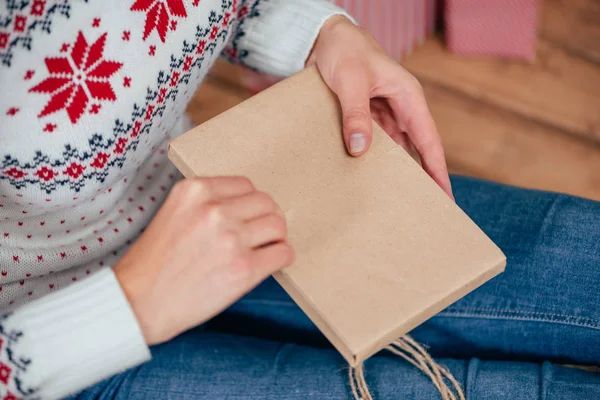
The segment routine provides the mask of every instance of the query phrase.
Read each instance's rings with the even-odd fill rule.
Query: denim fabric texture
[[[568,367],[562,364],[600,365],[600,203],[562,194],[522,189],[465,177],[451,177],[457,203],[508,256],[506,271],[411,332],[413,338],[426,345],[438,362],[448,367],[464,388],[468,399],[508,399],[512,400],[557,399],[600,399],[600,373]],[[150,362],[115,376],[73,397],[79,399],[351,399],[345,362],[274,280],[269,279],[213,320],[162,345],[152,348],[153,358]],[[398,357],[382,352],[365,362],[366,378],[375,399],[439,399],[439,393],[427,377]]]

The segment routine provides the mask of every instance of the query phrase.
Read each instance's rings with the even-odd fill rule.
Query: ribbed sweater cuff
[[[99,272],[85,280],[30,304],[18,310],[9,319],[10,325],[25,333],[18,346],[31,358],[31,369],[28,373],[28,381],[39,388],[39,398],[59,398],[79,391],[110,376],[149,360],[150,353],[131,307],[126,299],[112,270],[108,269]]]
[[[275,76],[285,77],[302,70],[319,33],[326,20],[335,15],[343,15],[355,22],[344,10],[324,0],[281,0],[279,1],[265,2],[261,5],[259,17],[246,22],[245,28],[245,34],[240,43],[241,47],[249,50],[249,54],[245,62],[260,71]]]

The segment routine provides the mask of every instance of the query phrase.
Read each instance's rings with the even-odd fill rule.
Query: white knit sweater
[[[0,319],[0,398],[57,398],[73,393],[109,376],[149,360],[150,353],[133,314],[110,268],[143,230],[179,176],[166,157],[166,141],[190,128],[183,115],[186,105],[218,55],[277,76],[287,76],[303,68],[304,62],[325,19],[343,11],[322,0],[6,0],[0,2],[0,311],[9,313]]]

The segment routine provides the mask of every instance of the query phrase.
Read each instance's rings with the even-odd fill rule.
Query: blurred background
[[[388,52],[421,81],[431,110],[445,145],[450,172],[524,187],[563,192],[600,201],[600,0],[334,0],[345,9],[385,47]],[[188,111],[195,123],[199,124],[244,100],[275,82],[273,78],[256,74],[241,67],[219,62],[191,102]]]

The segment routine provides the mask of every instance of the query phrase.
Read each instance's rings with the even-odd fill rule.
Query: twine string
[[[385,349],[392,353],[401,357],[428,376],[440,393],[442,400],[465,400],[465,396],[463,390],[458,382],[447,368],[437,363],[421,345],[415,341],[410,336],[406,335],[394,341]],[[365,379],[364,364],[362,363],[357,366],[349,368],[349,377],[351,390],[355,400],[373,400]]]

